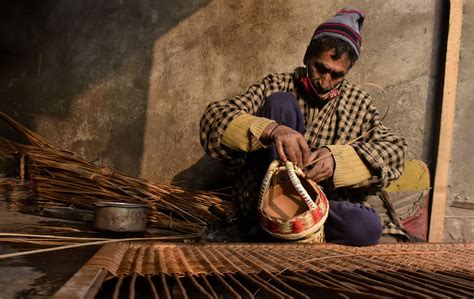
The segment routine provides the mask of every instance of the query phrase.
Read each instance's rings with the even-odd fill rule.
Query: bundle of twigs
[[[149,224],[156,227],[165,228],[180,232],[196,232],[201,230],[210,223],[219,221],[218,217],[211,211],[218,211],[232,218],[233,210],[231,202],[221,199],[222,195],[218,193],[186,189],[166,184],[153,184],[144,179],[130,177],[116,172],[105,166],[98,166],[82,158],[71,152],[52,144],[37,134],[24,127],[0,111],[0,119],[22,134],[31,145],[20,144],[1,137],[0,142],[0,155],[16,155],[25,166],[25,170],[21,169],[20,173],[26,173],[34,188],[37,196],[34,203],[44,206],[64,206],[88,209],[93,209],[94,202],[100,200],[135,203],[146,203],[150,208]]]

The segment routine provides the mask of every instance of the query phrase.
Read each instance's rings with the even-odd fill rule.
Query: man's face
[[[335,50],[332,49],[322,53],[319,57],[314,56],[309,59],[308,68],[309,76],[318,93],[325,93],[336,87],[345,77],[351,66],[351,62],[346,52],[338,60],[333,60],[332,56],[335,54]]]

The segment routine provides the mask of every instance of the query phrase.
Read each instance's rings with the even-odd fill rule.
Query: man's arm
[[[361,186],[370,185],[374,186],[378,188],[383,188],[388,186],[390,182],[398,178],[402,174],[405,152],[407,145],[403,138],[393,133],[390,129],[379,123],[380,118],[378,114],[374,114],[370,123],[377,126],[375,130],[367,135],[370,135],[362,141],[355,142],[351,144],[361,159],[371,172],[372,176],[371,178],[360,183]]]
[[[394,133],[381,122],[380,114],[369,98],[367,101],[367,105],[362,124],[362,134],[363,138],[350,144],[370,173],[371,177],[356,184],[354,187],[370,186],[381,189],[388,186],[390,182],[398,178],[401,174],[403,170],[403,165],[405,153],[407,145],[404,138]],[[346,169],[343,171],[351,171]]]
[[[286,74],[271,74],[253,85],[244,93],[231,99],[210,103],[206,109],[200,123],[200,138],[201,144],[207,154],[216,159],[229,159],[236,156],[243,152],[255,150],[263,146],[259,141],[264,129],[270,124],[275,122],[257,117],[256,115],[268,96],[274,92],[281,91],[288,91],[292,85],[292,77]]]
[[[358,107],[359,111],[364,111],[356,117],[354,123],[362,124],[353,130],[359,131],[363,138],[350,144],[348,143],[353,140],[347,140],[336,145],[328,145],[311,154],[309,161],[319,160],[312,169],[308,171],[307,176],[318,182],[326,179],[331,178],[336,188],[341,187],[354,187],[373,186],[377,188],[382,188],[388,185],[389,182],[399,177],[403,168],[403,162],[406,145],[404,139],[394,133],[389,129],[380,123],[380,116],[377,110],[372,104],[370,98],[366,98],[366,104]]]

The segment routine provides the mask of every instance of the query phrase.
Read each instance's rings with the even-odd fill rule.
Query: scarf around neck
[[[322,100],[327,101],[331,100],[339,96],[340,92],[340,88],[342,84],[342,82],[336,86],[336,87],[329,91],[323,94],[321,94],[317,92],[309,78],[305,75],[299,78],[299,80],[303,86],[306,93],[311,96]]]

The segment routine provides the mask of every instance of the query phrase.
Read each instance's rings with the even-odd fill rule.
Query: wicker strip
[[[137,243],[117,243],[105,245],[84,267],[90,270],[101,271],[104,267],[114,275],[115,287],[111,293],[105,287],[99,292],[98,297],[109,298],[136,297],[139,293],[148,298],[167,298],[176,297],[185,298],[189,295],[211,298],[249,298],[272,297],[276,298],[299,297],[322,297],[357,298],[424,298],[428,297],[441,298],[461,297],[472,298],[474,294],[474,243],[462,244],[386,244],[368,247],[349,247],[331,244],[303,244],[299,243],[277,244],[191,244]],[[68,284],[75,285],[79,283],[90,284],[73,278]]]
[[[187,273],[195,275],[206,274],[234,274],[240,272],[248,274],[257,274],[263,272],[278,273],[286,270],[323,272],[334,271],[354,272],[359,271],[406,271],[447,272],[452,271],[474,273],[474,244],[385,244],[368,247],[348,247],[340,245],[328,244],[210,244],[201,245],[136,243],[120,243],[105,245],[89,263],[89,265],[108,269],[111,273],[117,276],[138,273],[139,275],[172,274],[182,277]]]

